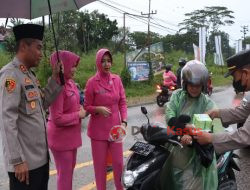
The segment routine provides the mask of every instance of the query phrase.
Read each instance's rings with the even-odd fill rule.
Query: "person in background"
[[[163,74],[163,78],[164,80],[163,82],[164,86],[170,87],[171,86],[176,86],[176,83],[177,79],[173,72],[171,70],[172,66],[171,64],[167,64],[166,66],[166,70]]]
[[[166,65],[166,70],[163,74],[163,82],[164,86],[168,86],[166,87],[172,86],[176,86],[176,80],[177,80],[175,75],[174,74],[171,70],[173,65],[169,64]]]
[[[181,88],[181,73],[182,69],[185,65],[186,64],[186,60],[184,58],[180,58],[179,61],[179,68],[178,68],[176,73],[177,79],[177,88]]]
[[[4,163],[9,175],[9,190],[48,190],[49,168],[49,155],[47,141],[45,111],[61,91],[62,87],[57,79],[60,69],[60,63],[56,63],[52,69],[52,77],[50,78],[46,87],[42,89],[38,80],[32,70],[33,67],[38,67],[42,56],[42,44],[44,27],[36,24],[24,24],[13,27],[16,43],[16,53],[15,58],[1,69],[0,74],[0,125],[2,137]]]
[[[71,52],[62,50],[58,52],[60,61],[61,61],[64,67],[64,77],[65,83],[64,87],[62,91],[50,107],[49,110],[49,115],[47,127],[48,140],[48,144],[53,154],[57,171],[57,190],[72,190],[72,181],[74,168],[76,163],[77,149],[82,145],[81,134],[81,120],[86,116],[86,112],[80,104],[80,96],[79,91],[75,82],[73,78],[80,60],[79,56]],[[54,52],[51,56],[51,66],[53,66],[58,62],[57,57],[57,52]]]
[[[112,158],[112,163],[114,175],[115,186],[117,190],[122,190],[121,178],[123,166],[123,144],[115,142],[109,140],[111,128],[114,126],[120,125],[127,126],[127,111],[126,98],[122,82],[119,76],[111,73],[110,69],[113,63],[112,55],[108,49],[100,49],[96,55],[96,61],[97,73],[87,81],[86,87],[84,109],[91,114],[88,126],[88,135],[91,139],[92,154],[93,158],[97,190],[106,190],[106,172],[108,151],[110,151]]]

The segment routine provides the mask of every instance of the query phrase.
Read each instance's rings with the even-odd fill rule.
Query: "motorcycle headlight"
[[[161,89],[157,89],[156,92],[161,93],[163,91]]]
[[[127,188],[132,186],[134,184],[135,178],[132,171],[128,170],[124,172],[122,177],[122,181],[125,188],[126,187]]]
[[[153,159],[149,161],[142,164],[133,171],[129,170],[125,170],[123,173],[122,177],[122,181],[125,188],[129,188],[129,187],[133,186],[133,185],[139,174],[147,170],[150,165],[154,162],[155,162],[155,159]]]
[[[173,86],[170,87],[171,90],[175,90],[175,87]]]

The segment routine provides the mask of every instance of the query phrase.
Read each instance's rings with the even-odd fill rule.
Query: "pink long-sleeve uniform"
[[[120,77],[117,75],[110,73],[109,79],[109,83],[105,83],[101,78],[100,74],[98,73],[89,79],[86,86],[84,107],[86,111],[88,111],[91,115],[90,120],[88,126],[88,136],[93,139],[98,140],[108,140],[109,136],[109,132],[112,127],[116,125],[120,125],[122,120],[127,120],[127,111],[126,98],[123,86]],[[104,117],[104,116],[95,112],[95,106],[104,106],[110,109],[112,113],[108,117]],[[104,48],[104,51],[99,53],[96,61],[97,67],[101,67],[101,60],[103,56],[106,52]]]
[[[75,84],[75,82],[71,79],[69,79],[69,76],[71,68],[77,65],[72,65],[79,62],[80,57],[68,51],[64,51],[59,53],[64,64],[64,73],[65,83],[64,87],[62,91],[57,98],[50,107],[49,112],[50,112],[47,131],[48,133],[48,144],[50,148],[59,151],[67,150],[71,150],[80,147],[82,143],[81,136],[81,120],[79,116],[80,104],[80,98],[78,89]],[[55,64],[57,60],[55,55],[51,60],[52,64]]]
[[[173,72],[171,71],[167,71],[169,72],[165,72],[163,73],[164,85],[169,87],[170,86],[175,86],[177,81],[177,79]]]

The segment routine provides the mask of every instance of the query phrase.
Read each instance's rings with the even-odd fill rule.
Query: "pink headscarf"
[[[70,77],[71,68],[75,66],[76,68],[79,63],[80,59],[80,57],[74,53],[65,50],[61,50],[57,53],[59,54],[59,58],[62,63],[64,67],[64,77],[66,82]],[[50,59],[50,63],[52,66],[56,64],[58,62],[57,57],[57,55],[55,51],[51,56]]]
[[[102,60],[102,59],[105,54],[109,54],[111,59],[111,63],[113,61],[112,58],[112,56],[109,50],[107,49],[103,49],[105,48],[98,50],[98,52],[96,54],[96,66],[98,70],[98,75],[99,75],[101,79],[108,80],[110,75],[110,73],[106,73],[103,71]]]

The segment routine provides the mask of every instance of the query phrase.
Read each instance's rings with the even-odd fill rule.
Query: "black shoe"
[[[113,170],[112,166],[107,166],[106,171],[109,172],[113,171]]]

